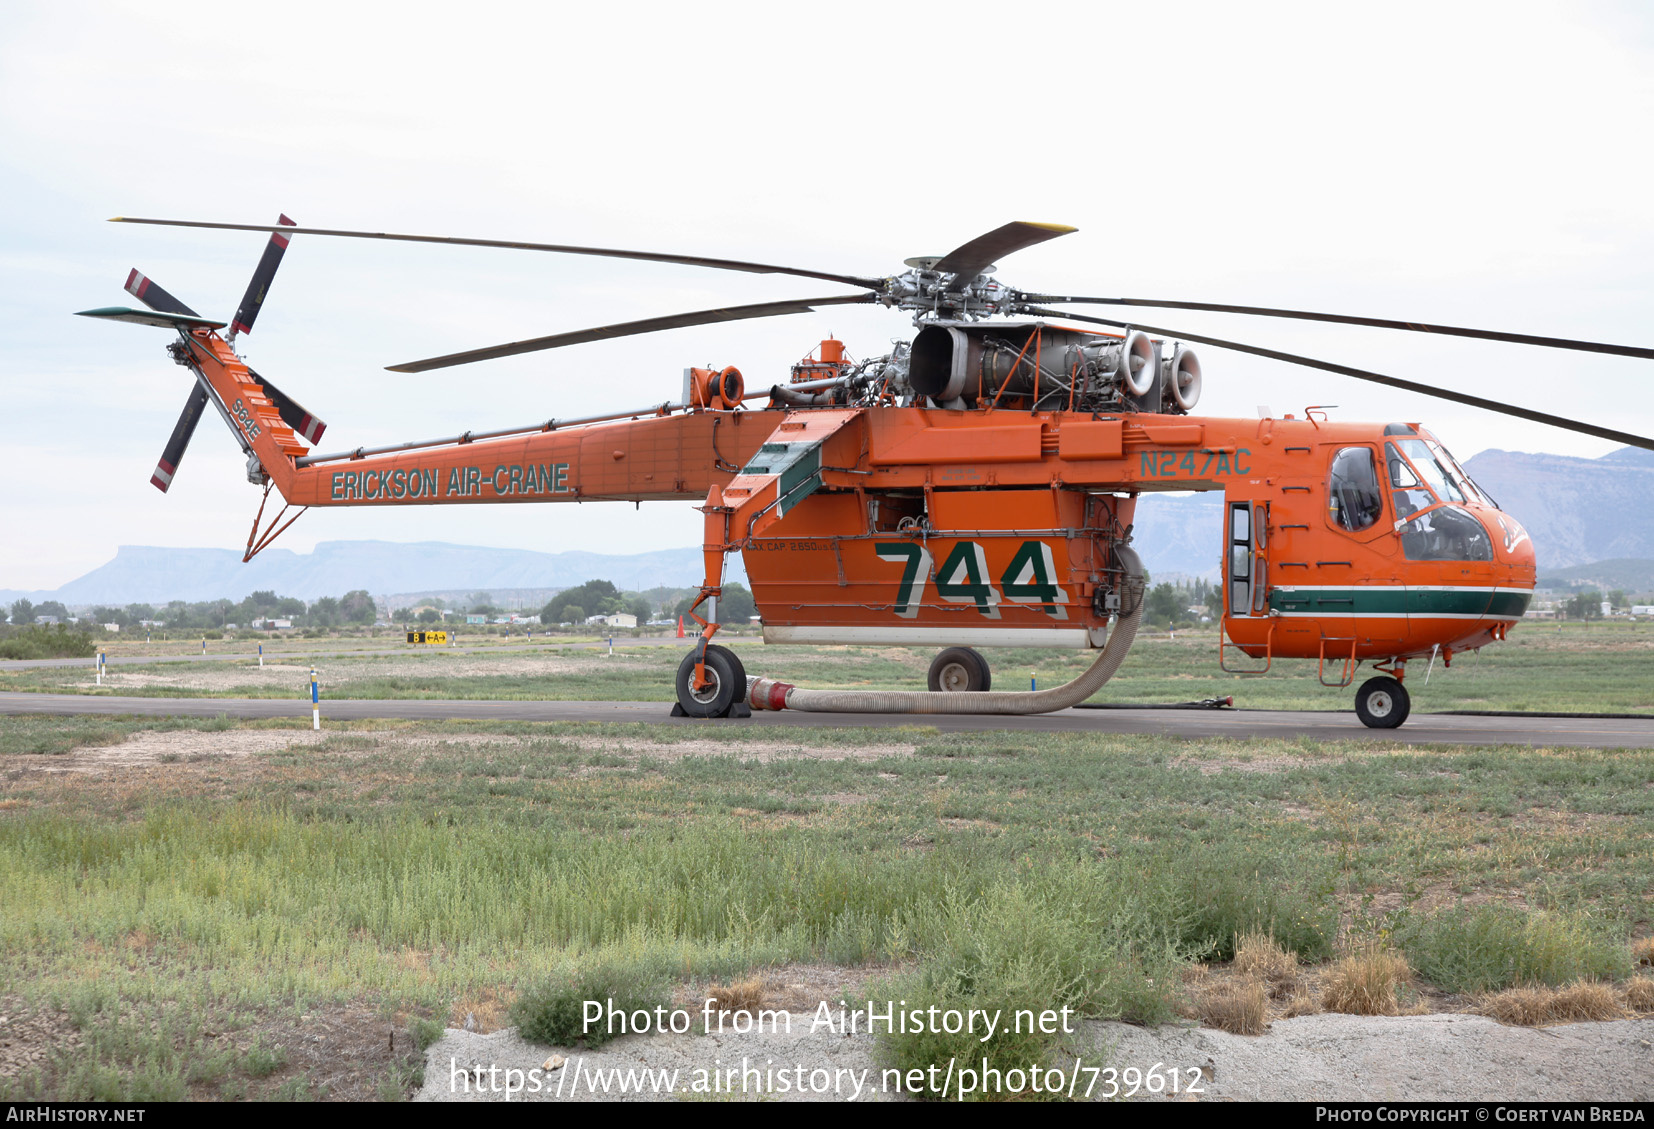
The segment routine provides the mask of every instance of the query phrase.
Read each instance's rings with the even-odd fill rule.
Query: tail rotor
[[[291,237],[276,231],[270,238],[227,333],[232,344],[237,333],[250,333]],[[190,393],[150,481],[160,491],[167,492],[209,401],[208,389],[199,384]],[[249,372],[263,387],[265,396],[275,405],[284,423],[313,445],[319,442],[327,424],[263,377],[249,368]],[[197,318],[201,315],[135,268],[130,273],[124,289],[154,311]],[[294,222],[283,214],[278,223],[292,227]]]

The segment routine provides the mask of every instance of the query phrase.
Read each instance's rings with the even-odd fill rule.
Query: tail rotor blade
[[[248,373],[262,385],[284,422],[313,446],[318,442],[326,428],[326,423],[250,368]],[[130,273],[124,289],[158,312],[196,317],[196,312],[135,268]],[[174,436],[152,482],[165,491],[194,429],[192,422],[187,431],[181,433],[175,428]],[[205,404],[204,394],[196,390],[202,397],[201,404]]]
[[[285,423],[313,446],[319,441],[327,425],[297,402],[249,367],[249,373],[263,388],[266,396],[277,409],[280,416]]]
[[[197,312],[190,308],[157,284],[133,268],[124,287],[127,291],[152,309],[163,313],[180,314],[198,318]]]
[[[151,484],[164,493],[168,491],[184,454],[208,402],[206,393],[199,384],[192,389],[153,474]]]
[[[279,231],[272,231],[271,237],[250,281],[249,285],[231,324],[231,335],[250,332],[290,240],[290,236]],[[279,225],[291,227],[297,224],[285,215],[280,215],[277,221]]]

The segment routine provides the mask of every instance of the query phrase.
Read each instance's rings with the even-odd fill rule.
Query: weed
[[[1628,982],[1625,993],[1627,1004],[1630,1008],[1640,1012],[1654,1011],[1654,977],[1638,976]]]
[[[1597,982],[1580,981],[1564,987],[1527,986],[1508,989],[1482,999],[1480,1011],[1504,1024],[1527,1026],[1613,1019],[1625,1015],[1611,987]]]
[[[1197,1013],[1202,1022],[1209,1026],[1239,1035],[1258,1035],[1265,1031],[1268,991],[1262,980],[1248,977],[1229,981],[1216,985],[1201,995],[1196,1006]]]
[[[1297,954],[1283,949],[1270,934],[1259,931],[1251,931],[1240,936],[1236,945],[1234,970],[1244,976],[1265,981],[1273,985],[1283,985],[1296,979],[1298,965]]]
[[[1326,1010],[1359,1015],[1397,1015],[1400,1011],[1397,989],[1410,978],[1411,972],[1404,956],[1373,946],[1369,946],[1338,961],[1325,977],[1322,1003]]]
[[[1526,913],[1509,907],[1483,906],[1472,909],[1458,908],[1403,922],[1395,932],[1419,974],[1445,990],[1456,992],[1488,992],[1525,984],[1555,986],[1581,979],[1615,979],[1630,971],[1627,949],[1576,914]]]
[[[252,1046],[244,1053],[241,1064],[242,1069],[249,1077],[262,1078],[274,1073],[286,1065],[289,1059],[284,1047],[277,1045],[268,1047],[256,1039]]]
[[[619,964],[594,963],[565,977],[549,980],[522,994],[513,1005],[510,1013],[524,1039],[538,1043],[561,1046],[597,1047],[628,1031],[632,1013],[641,1010],[652,1014],[657,1006],[670,1007],[670,996],[663,977]],[[587,1002],[603,1004],[603,1016],[593,1023],[588,1017]],[[621,1013],[611,1022],[610,1012]]]

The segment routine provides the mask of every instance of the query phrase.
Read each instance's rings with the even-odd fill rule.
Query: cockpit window
[[[1332,461],[1328,485],[1328,504],[1331,519],[1345,530],[1358,531],[1371,527],[1378,519],[1382,511],[1382,499],[1372,449],[1365,447],[1350,447],[1339,450]]]
[[[1437,502],[1436,496],[1421,483],[1410,465],[1395,447],[1394,443],[1386,444],[1386,457],[1394,507],[1397,519],[1401,520]]]
[[[1405,557],[1413,561],[1491,561],[1493,557],[1490,537],[1481,523],[1469,512],[1453,505],[1445,505],[1427,513],[1405,520],[1400,531]]]
[[[1426,442],[1419,439],[1399,439],[1396,443],[1422,478],[1442,501],[1466,502],[1466,496]]]
[[[1437,461],[1452,478],[1469,499],[1483,502],[1491,506],[1493,503],[1465,472],[1448,451],[1437,441],[1432,439],[1427,441],[1430,449],[1435,456]]]

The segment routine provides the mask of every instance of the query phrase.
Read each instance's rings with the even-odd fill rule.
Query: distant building
[[[517,625],[539,625],[542,618],[538,615],[529,616],[513,615],[510,618],[511,623]]]
[[[626,612],[612,615],[597,615],[588,617],[585,621],[587,625],[626,628],[637,628],[637,617]]]
[[[254,629],[274,630],[283,629],[290,629],[292,625],[290,619],[261,618],[252,620],[250,626]]]
[[[1633,605],[1630,613],[1634,616],[1654,616],[1654,605],[1648,605]]]
[[[59,624],[59,617],[47,615],[37,615],[34,621],[36,625],[41,625],[50,626]]]
[[[486,615],[480,615],[468,614],[465,618],[466,625],[486,625],[488,620]]]
[[[106,630],[115,633],[119,633],[120,629],[120,625],[115,623],[107,623],[100,625]]]

